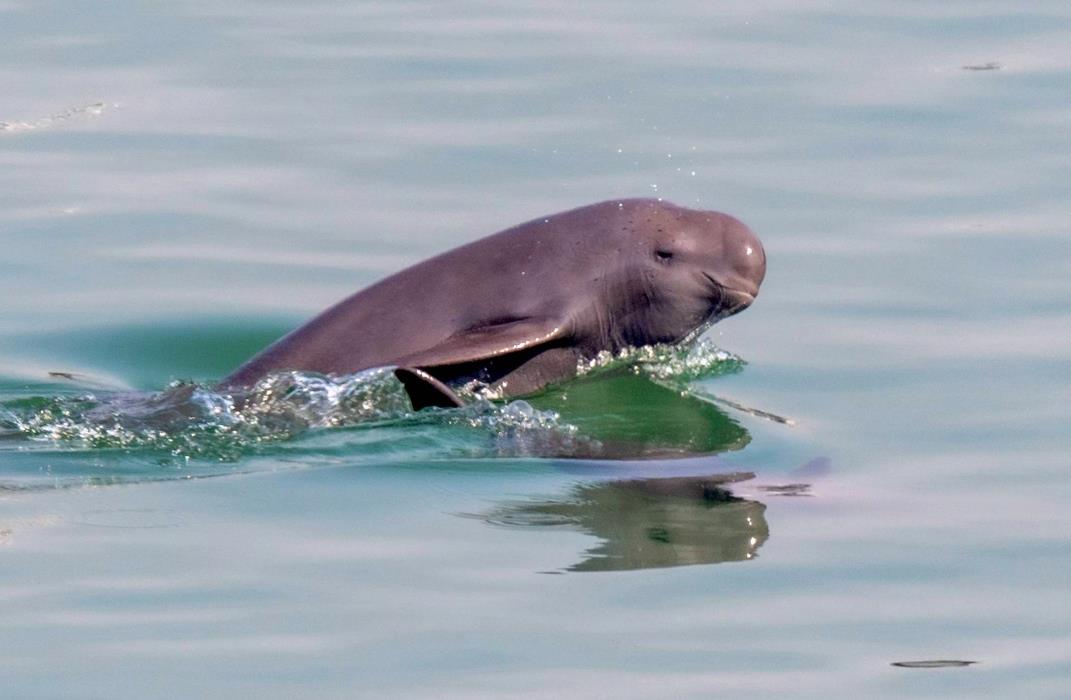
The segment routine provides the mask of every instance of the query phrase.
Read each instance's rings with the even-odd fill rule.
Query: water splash
[[[69,450],[92,449],[142,450],[181,460],[212,460],[228,462],[319,429],[424,423],[473,429],[496,438],[495,452],[533,453],[524,440],[526,434],[558,432],[569,436],[575,431],[569,426],[560,426],[556,412],[537,410],[522,400],[499,405],[480,399],[461,409],[413,412],[403,388],[385,368],[338,378],[307,372],[284,372],[267,376],[246,392],[221,393],[193,383],[177,382],[159,393],[95,393],[72,396],[34,397],[9,401],[0,406],[0,437],[16,438]]]
[[[746,364],[743,359],[718,347],[707,338],[701,338],[690,345],[667,345],[661,344],[627,348],[616,354],[606,351],[600,352],[593,360],[581,362],[578,367],[578,375],[585,375],[618,369],[624,367],[639,375],[645,375],[651,379],[683,386],[692,381],[736,372],[741,370]]]
[[[668,388],[757,417],[777,423],[790,426],[796,425],[795,420],[770,412],[750,407],[723,397],[719,397],[692,385],[694,381],[741,371],[746,365],[746,361],[734,354],[720,348],[707,338],[701,337],[691,344],[673,345],[656,345],[628,348],[616,355],[604,351],[590,362],[582,362],[578,368],[580,375],[618,369],[624,367]]]
[[[444,424],[465,427],[490,435],[492,439],[490,445],[482,447],[476,452],[469,452],[470,456],[520,457],[597,455],[601,448],[601,442],[581,434],[576,426],[564,421],[558,412],[551,410],[540,410],[523,400],[515,400],[505,404],[495,404],[483,397],[460,409],[442,411],[441,418]]]
[[[293,438],[311,429],[343,426],[400,417],[409,412],[405,394],[387,370],[374,370],[336,379],[315,373],[286,372],[269,375],[246,392],[222,393],[190,382],[175,382],[159,393],[93,393],[76,396],[36,397],[7,402],[0,409],[0,433],[17,434],[29,440],[75,449],[140,449],[166,452],[175,458],[232,461],[262,445]]]
[[[412,411],[405,391],[389,369],[375,369],[340,378],[307,372],[283,372],[269,375],[248,390],[226,393],[189,382],[176,382],[157,393],[99,392],[70,395],[21,397],[0,402],[0,449],[31,449],[117,451],[149,458],[156,465],[196,462],[235,462],[244,457],[286,449],[288,442],[334,429],[387,429],[411,434],[415,426],[431,427],[433,448],[439,453],[469,456],[598,456],[601,443],[583,434],[554,410],[540,410],[524,400],[493,402],[476,386],[461,389],[469,403],[461,408]],[[744,364],[739,358],[702,341],[689,349],[664,346],[637,348],[613,356],[603,355],[579,369],[582,375],[622,368],[655,381],[685,382],[737,370]]]

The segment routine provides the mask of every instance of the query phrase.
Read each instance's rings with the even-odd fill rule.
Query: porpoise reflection
[[[577,485],[560,499],[508,502],[482,516],[490,524],[509,527],[568,528],[600,538],[603,542],[584,552],[581,561],[564,568],[573,572],[618,571],[743,561],[752,559],[769,536],[764,503],[734,496],[729,488],[731,484],[753,478],[750,472],[718,475],[630,479]]]

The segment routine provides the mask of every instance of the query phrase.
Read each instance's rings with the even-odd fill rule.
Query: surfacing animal
[[[751,305],[765,276],[766,256],[759,239],[744,223],[724,213],[691,209],[654,199],[610,200],[529,221],[416,264],[353,294],[262,351],[221,382],[223,389],[247,387],[274,371],[297,370],[342,375],[378,367],[394,367],[415,408],[463,404],[454,389],[474,379],[484,383],[499,397],[521,396],[575,376],[579,362],[594,358],[601,352],[660,343],[675,344],[698,336],[707,326]]]

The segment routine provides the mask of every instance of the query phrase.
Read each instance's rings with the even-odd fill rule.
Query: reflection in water
[[[648,478],[577,485],[564,498],[544,501],[506,503],[484,516],[485,521],[501,526],[569,528],[600,538],[604,542],[585,552],[583,560],[566,569],[570,571],[616,571],[750,560],[769,535],[764,504],[734,496],[727,487],[731,483],[752,478],[753,474],[739,473],[695,477]]]
[[[562,446],[542,445],[542,453],[581,459],[563,467],[567,470],[605,474],[599,462],[586,463],[582,460],[629,460],[606,468],[619,475],[631,468],[640,471],[639,477],[581,484],[560,499],[506,503],[482,517],[490,523],[503,526],[569,528],[600,538],[602,543],[586,552],[583,560],[567,568],[571,571],[614,571],[750,560],[769,535],[762,503],[733,496],[727,485],[754,477],[749,473],[710,475],[711,460],[680,459],[743,449],[751,440],[747,430],[711,403],[653,381],[650,377],[629,367],[572,381],[530,400],[538,409],[556,411],[564,423],[576,427],[578,433]],[[672,457],[677,476],[650,478],[650,460]],[[697,475],[681,476],[678,467],[707,469]],[[542,439],[562,437],[553,431],[534,434]]]

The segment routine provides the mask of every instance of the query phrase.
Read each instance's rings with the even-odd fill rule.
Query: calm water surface
[[[7,697],[269,697],[1067,697],[1071,692],[1071,402],[1071,41],[1071,10],[1059,2],[839,3],[468,3],[58,3],[0,1],[0,644],[0,681]],[[86,405],[122,390],[159,391],[175,380],[210,381],[326,305],[411,262],[538,215],[621,196],[652,196],[737,214],[762,235],[769,257],[768,279],[754,308],[713,328],[708,340],[744,360],[673,375],[693,388],[685,398],[625,369],[527,403],[426,418],[395,410],[398,391],[377,384],[358,424],[325,428],[342,410],[313,392],[281,419],[293,431],[270,440],[197,431],[154,441],[141,433],[87,433]],[[555,458],[573,428],[607,437],[717,452],[715,457],[623,463]],[[699,399],[712,396],[795,418],[793,428]],[[977,660],[964,668],[900,668],[893,661]]]

